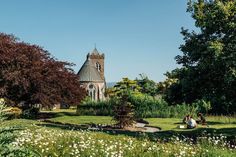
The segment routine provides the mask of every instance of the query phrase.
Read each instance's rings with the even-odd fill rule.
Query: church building
[[[86,89],[88,96],[94,101],[105,100],[105,86],[106,86],[104,74],[104,57],[105,57],[103,53],[99,53],[97,49],[95,48],[92,52],[87,54],[87,56],[86,60],[82,66],[78,73],[80,84],[81,82],[82,87]]]

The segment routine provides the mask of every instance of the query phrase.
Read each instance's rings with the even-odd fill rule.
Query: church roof
[[[79,79],[79,80],[83,82],[83,81],[88,82],[86,81],[91,82],[99,82],[103,81],[100,75],[92,61],[88,58],[85,62],[81,68],[78,73]]]

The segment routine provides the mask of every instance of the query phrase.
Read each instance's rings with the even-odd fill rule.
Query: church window
[[[98,71],[99,73],[101,70],[101,66],[97,61],[96,64],[96,68]]]
[[[96,100],[96,89],[94,85],[92,84],[90,84],[88,89],[88,93],[89,97],[93,100]]]

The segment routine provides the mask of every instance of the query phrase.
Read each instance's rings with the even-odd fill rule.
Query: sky
[[[153,80],[159,82],[165,79],[164,73],[180,66],[176,64],[174,57],[181,54],[179,47],[183,42],[183,38],[180,32],[182,27],[194,30],[194,22],[190,14],[186,12],[187,4],[187,0],[0,0],[0,31],[9,34],[13,34],[25,42],[39,45],[50,52],[54,57],[60,60],[72,62],[76,64],[73,68],[77,73],[84,62],[86,58],[87,53],[93,50],[96,43],[96,48],[101,52],[105,54],[105,77],[107,82],[113,82],[120,81],[124,76],[133,79],[139,77],[139,74],[144,74]]]

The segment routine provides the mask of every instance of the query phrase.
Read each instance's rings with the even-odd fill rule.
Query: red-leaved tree
[[[72,105],[78,104],[83,99],[85,95],[85,91],[81,88],[78,79],[78,77],[71,68],[73,64],[66,62],[59,61],[53,58],[47,51],[40,47],[36,45],[31,45],[27,43],[21,42],[14,36],[0,33],[0,96],[9,100],[15,105],[21,103],[26,108],[36,104],[40,104],[44,107],[51,107],[55,104],[60,103],[64,103]]]

